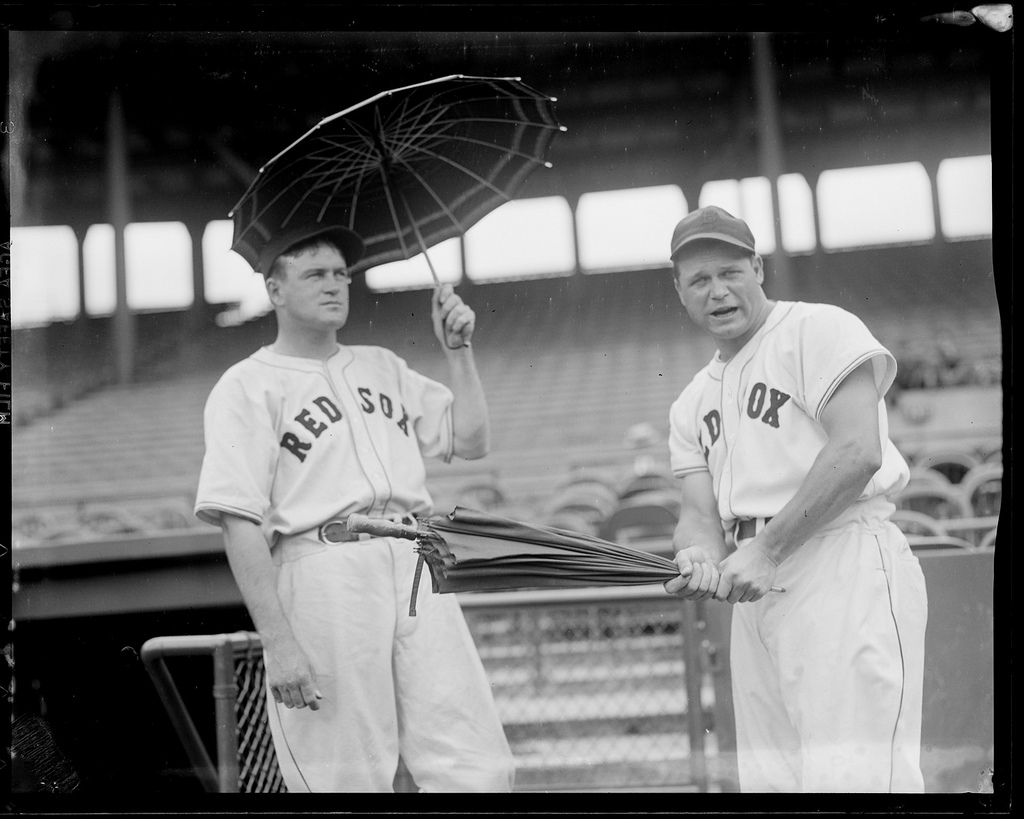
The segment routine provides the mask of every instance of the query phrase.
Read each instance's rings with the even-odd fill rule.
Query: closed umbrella
[[[373,518],[358,514],[349,516],[346,527],[351,531],[415,540],[419,557],[410,612],[415,613],[414,603],[422,566],[425,561],[431,574],[433,591],[439,593],[547,588],[563,588],[663,583],[680,575],[677,565],[667,558],[588,535],[546,526],[524,523],[492,514],[456,506],[450,514],[417,519],[415,525]]]

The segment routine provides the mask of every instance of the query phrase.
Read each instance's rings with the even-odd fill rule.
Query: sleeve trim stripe
[[[704,473],[709,472],[708,466],[696,466],[694,467],[684,468],[673,470],[673,475],[676,477],[683,477],[690,474],[694,474],[704,472]]]
[[[888,352],[883,348],[877,348],[863,354],[855,359],[836,376],[829,386],[816,407],[813,418],[817,421],[820,421],[821,415],[826,404],[841,382],[854,370],[863,363],[872,359],[879,355],[884,355]]]
[[[204,503],[196,506],[195,513],[198,517],[203,512],[229,513],[246,519],[257,524],[263,524],[263,516],[250,510],[228,504],[208,503]]]

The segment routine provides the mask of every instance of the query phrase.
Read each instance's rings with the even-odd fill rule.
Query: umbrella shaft
[[[368,533],[380,537],[394,537],[415,540],[418,533],[417,526],[411,526],[380,518],[371,518],[365,515],[356,513],[349,515],[346,523],[348,531]]]
[[[420,248],[426,260],[433,279],[436,286],[440,287],[440,281],[428,253],[427,248],[404,194],[399,188],[397,191],[401,200],[407,216]]]

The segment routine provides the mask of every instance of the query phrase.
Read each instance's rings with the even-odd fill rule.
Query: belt
[[[363,532],[351,532],[347,530],[346,521],[338,520],[332,520],[320,526],[318,530],[318,537],[321,541],[328,544],[368,540],[373,537],[371,534]]]
[[[734,536],[737,541],[752,538],[773,518],[766,517],[764,518],[746,518],[738,519],[734,532]]]

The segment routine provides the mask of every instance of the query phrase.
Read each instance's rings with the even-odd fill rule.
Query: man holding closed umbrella
[[[487,407],[470,345],[476,315],[448,285],[435,290],[432,303],[433,326],[449,364],[451,388],[416,373],[402,359],[382,347],[339,345],[336,334],[348,321],[350,272],[364,251],[361,238],[345,228],[306,223],[268,235],[255,251],[254,267],[263,274],[278,326],[276,341],[229,369],[210,393],[204,416],[206,447],[195,506],[198,517],[223,528],[228,559],[264,647],[269,692],[268,711],[277,756],[289,792],[389,792],[400,755],[422,791],[510,791],[514,781],[513,761],[480,660],[455,597],[422,593],[415,618],[409,615],[408,595],[418,557],[407,541],[347,533],[341,522],[352,512],[387,517],[429,514],[433,504],[426,489],[423,457],[480,459],[490,448]]]

